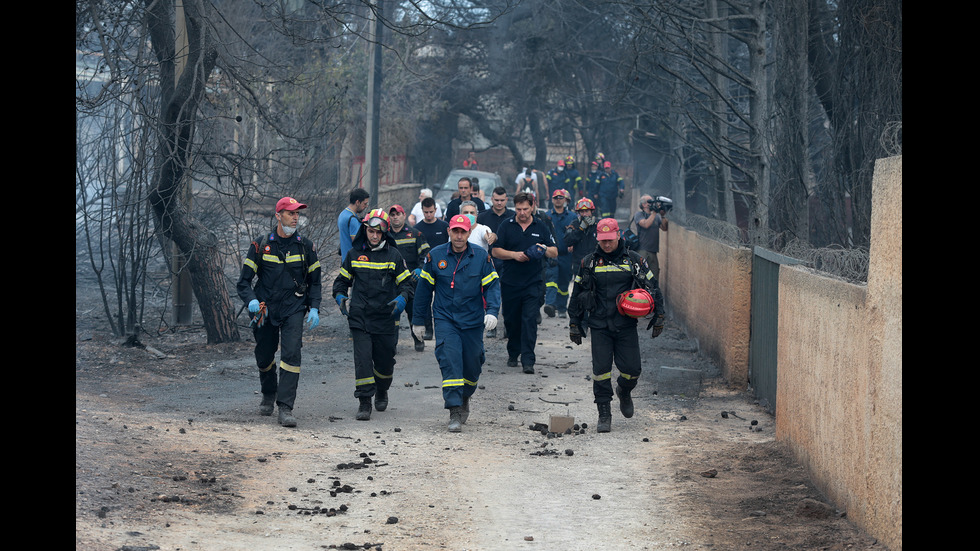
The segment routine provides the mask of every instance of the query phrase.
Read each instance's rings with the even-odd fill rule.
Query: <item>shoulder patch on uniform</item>
[[[448,265],[446,259],[442,259],[438,261],[437,266],[440,269],[446,269]]]

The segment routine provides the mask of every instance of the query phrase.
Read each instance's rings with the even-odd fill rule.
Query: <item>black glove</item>
[[[582,334],[580,329],[577,324],[569,324],[569,336],[571,341],[579,346],[582,342]]]
[[[653,317],[647,327],[648,330],[652,328],[651,338],[655,338],[661,334],[664,328],[664,315],[660,314]]]

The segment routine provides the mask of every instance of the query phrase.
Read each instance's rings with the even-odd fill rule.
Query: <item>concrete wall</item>
[[[789,445],[816,485],[855,522],[894,551],[902,548],[902,157],[878,160],[873,186],[872,231],[868,285],[855,285],[797,266],[780,267],[778,369],[775,437]],[[748,361],[751,252],[707,239],[672,222],[669,231],[661,236],[661,282],[670,316],[700,342],[701,352],[716,362],[731,385],[745,387]]]
[[[412,208],[418,201],[419,192],[422,188],[422,184],[414,183],[399,184],[380,186],[378,192],[379,198],[371,198],[370,203],[370,208],[384,208],[387,212],[393,204],[400,204],[405,210],[407,214],[410,214]]]
[[[748,362],[752,250],[742,247],[736,248],[704,237],[671,221],[668,231],[661,234],[661,283],[669,313],[673,321],[684,326],[690,335],[698,339],[700,352],[721,368],[724,377],[733,387],[746,389],[748,381]]]
[[[855,521],[892,549],[902,548],[902,260],[901,157],[880,160],[876,167],[873,192],[871,254],[867,287],[853,285],[817,275],[796,267],[782,267],[780,275],[778,376],[776,418],[777,438],[788,442],[819,488]]]

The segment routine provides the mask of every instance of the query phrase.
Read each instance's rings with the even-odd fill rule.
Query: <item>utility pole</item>
[[[186,268],[187,260],[175,242],[172,247],[172,270],[175,280],[173,292],[173,324],[178,325],[190,325],[192,318],[193,289],[191,282],[190,272]],[[176,56],[174,84],[178,83],[185,68],[188,50],[188,45],[186,25],[182,3],[182,0],[176,0],[175,22],[176,30],[175,34],[176,42],[175,46]],[[191,186],[187,185],[185,189],[184,203],[185,203],[186,212],[191,213],[191,201],[192,193]]]
[[[384,6],[382,0],[374,0],[373,7],[369,7],[370,13],[370,39],[368,47],[370,47],[368,85],[368,96],[365,162],[367,173],[367,185],[372,200],[377,201],[379,181],[379,129],[382,77],[382,18]]]

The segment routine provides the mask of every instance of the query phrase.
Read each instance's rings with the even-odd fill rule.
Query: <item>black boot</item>
[[[270,395],[264,394],[260,405],[259,411],[260,415],[267,416],[271,416],[274,410],[275,406],[276,394],[274,393]]]
[[[462,428],[462,416],[461,407],[450,407],[450,419],[448,425],[448,432],[461,432]]]
[[[625,390],[621,386],[617,385],[615,392],[620,401],[620,409],[625,418],[631,418],[634,413],[633,401],[629,390]]]
[[[611,431],[611,408],[609,402],[605,402],[601,403],[597,403],[597,407],[599,416],[598,417],[597,432],[602,433]]]
[[[371,397],[359,397],[360,402],[358,411],[356,415],[356,420],[370,420],[372,410]]]
[[[469,405],[470,397],[464,397],[463,400],[462,405],[460,409],[460,420],[462,424],[465,424],[468,418],[469,412]]]
[[[380,412],[385,411],[388,405],[388,395],[387,390],[377,390],[375,398],[375,409]]]
[[[285,427],[297,427],[297,422],[296,418],[292,415],[292,408],[279,404],[279,408],[278,419],[279,424]]]

